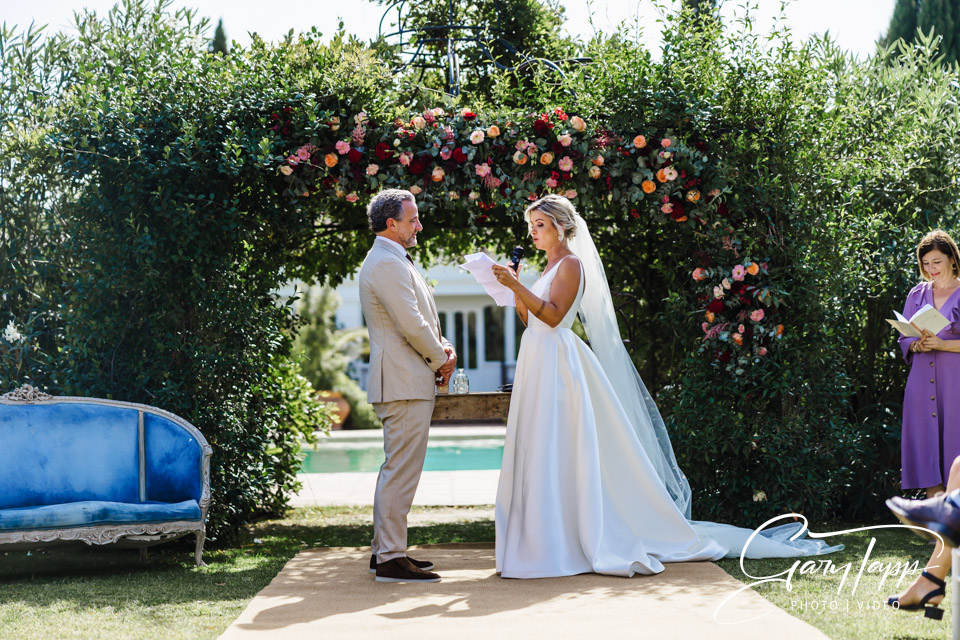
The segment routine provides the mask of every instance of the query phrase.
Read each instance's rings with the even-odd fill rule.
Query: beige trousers
[[[407,543],[407,516],[411,507],[421,475],[427,446],[429,427],[436,399],[426,400],[408,400],[378,403],[373,405],[383,424],[385,460],[380,469],[375,492],[373,509],[374,531],[372,550],[380,563],[406,555]]]

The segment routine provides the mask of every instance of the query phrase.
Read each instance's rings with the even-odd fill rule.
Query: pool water
[[[384,460],[384,454],[381,447],[358,447],[354,448],[332,447],[318,447],[317,450],[305,450],[306,456],[301,465],[300,473],[377,472]],[[423,471],[492,470],[500,468],[503,446],[428,446]]]

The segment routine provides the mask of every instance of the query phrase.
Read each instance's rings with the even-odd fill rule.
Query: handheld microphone
[[[522,246],[516,246],[512,253],[511,260],[509,266],[515,273],[518,269],[524,253],[524,250]]]

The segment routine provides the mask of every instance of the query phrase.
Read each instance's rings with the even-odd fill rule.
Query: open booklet
[[[951,323],[931,304],[926,304],[917,311],[909,320],[899,313],[895,311],[896,320],[887,319],[887,322],[897,329],[903,336],[920,338],[925,329],[935,336]]]
[[[493,273],[492,267],[497,263],[483,252],[464,256],[465,263],[461,265],[469,271],[477,281],[499,306],[515,306],[515,299],[513,291],[499,283]]]

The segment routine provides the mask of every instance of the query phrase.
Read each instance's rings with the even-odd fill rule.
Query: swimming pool
[[[446,429],[455,433],[434,434],[432,429],[424,464],[424,471],[496,470],[500,468],[503,449],[503,438],[500,431],[491,433],[488,428],[479,434],[468,433],[467,428]],[[322,438],[319,442],[303,451],[304,459],[301,465],[300,473],[377,472],[384,459],[382,435],[378,432],[356,433],[351,434],[336,434],[331,438]]]

